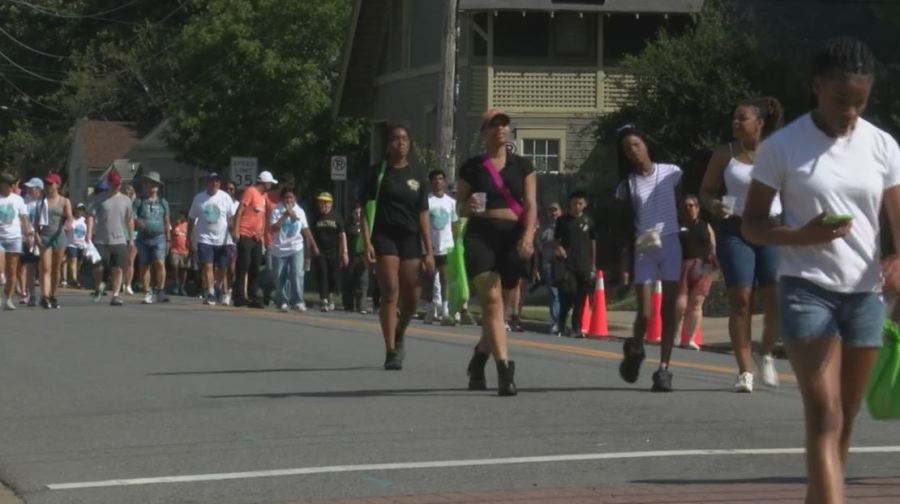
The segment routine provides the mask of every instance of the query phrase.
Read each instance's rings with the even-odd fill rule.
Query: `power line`
[[[6,0],[7,2],[22,6],[27,7],[37,12],[48,15],[68,19],[98,19],[112,21],[118,21],[111,19],[99,17],[116,12],[127,8],[142,1],[143,0],[133,0],[117,7],[90,14],[79,14],[60,11],[34,4],[21,0]]]
[[[0,50],[0,56],[11,64],[15,67],[35,77],[48,82],[63,83],[63,81],[45,76],[34,72],[23,66],[22,66],[10,58],[4,53]]]
[[[67,56],[58,55],[45,52],[28,45],[14,37],[13,35],[6,31],[0,28],[0,32],[15,43],[20,46],[31,52],[48,57],[59,59],[67,59]]]
[[[29,103],[34,103],[48,110],[58,113],[62,113],[60,110],[53,107],[45,104],[39,100],[34,98],[16,85],[14,82],[7,78],[5,73],[0,72],[0,77],[5,81],[14,89],[27,99]]]

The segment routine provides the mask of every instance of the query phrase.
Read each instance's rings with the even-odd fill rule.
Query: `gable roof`
[[[84,150],[87,167],[98,168],[106,168],[118,159],[124,158],[128,152],[133,147],[141,140],[141,134],[136,123],[92,120],[78,120],[75,141],[80,142]]]

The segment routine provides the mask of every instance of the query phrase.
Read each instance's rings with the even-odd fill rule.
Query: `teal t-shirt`
[[[133,214],[135,219],[143,223],[143,228],[139,228],[142,238],[152,238],[164,234],[165,230],[164,228],[165,218],[169,213],[169,207],[168,203],[165,199],[161,198],[153,200],[143,198],[139,198],[134,201],[133,208]],[[136,230],[140,227],[136,225]]]

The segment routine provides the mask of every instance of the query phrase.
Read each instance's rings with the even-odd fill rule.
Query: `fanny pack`
[[[491,160],[487,155],[482,155],[482,165],[490,176],[495,188],[503,198],[507,206],[516,216],[520,224],[524,219],[524,207],[514,198],[509,190],[505,185],[497,169]]]

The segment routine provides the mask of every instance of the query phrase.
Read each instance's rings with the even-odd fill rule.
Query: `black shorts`
[[[113,268],[124,268],[128,263],[128,246],[123,244],[113,245],[95,244],[97,250],[101,256],[101,260],[100,264],[107,272]]]
[[[521,278],[527,277],[526,263],[519,257],[517,247],[523,232],[520,224],[516,221],[482,218],[471,218],[468,222],[464,238],[466,271],[470,279],[487,272],[494,272],[500,274],[502,287],[507,290],[516,287]]]
[[[375,250],[376,256],[393,256],[398,257],[403,260],[419,259],[425,255],[421,238],[418,232],[411,232],[406,230],[386,227],[382,228],[379,227],[374,230],[371,239],[372,244]]]
[[[442,268],[447,265],[448,259],[447,255],[436,255],[434,256],[435,268],[438,269]]]

